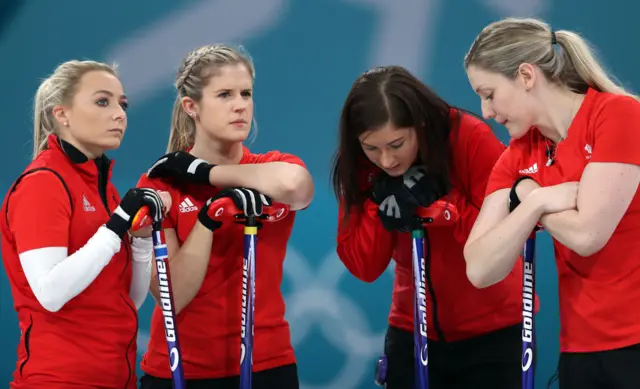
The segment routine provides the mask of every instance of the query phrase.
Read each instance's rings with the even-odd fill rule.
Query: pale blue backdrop
[[[306,162],[316,182],[316,195],[313,204],[298,216],[285,265],[284,287],[303,388],[371,388],[374,362],[381,349],[392,288],[391,270],[372,285],[359,282],[347,273],[335,255],[336,203],[329,187],[329,165],[336,142],[336,123],[342,102],[355,76],[372,65],[399,64],[409,68],[452,103],[479,112],[479,101],[469,87],[462,66],[463,55],[482,26],[502,16],[536,15],[544,18],[558,28],[574,29],[586,34],[598,47],[607,64],[627,86],[640,90],[640,55],[626,48],[640,37],[640,27],[631,27],[636,21],[640,5],[631,2],[583,0],[325,0],[321,1],[265,0],[113,1],[96,3],[87,1],[3,0],[0,6],[0,111],[5,149],[0,155],[0,191],[2,195],[28,162],[31,151],[32,99],[38,84],[60,62],[77,57],[119,62],[124,85],[130,97],[129,126],[123,147],[110,155],[116,159],[115,182],[121,192],[136,184],[137,178],[165,149],[174,94],[170,82],[182,56],[197,45],[218,42],[242,43],[251,53],[257,66],[256,113],[261,132],[251,147],[255,152],[275,149],[295,153]],[[558,350],[557,280],[548,237],[543,237],[538,243],[538,286],[542,310],[538,317],[539,363],[536,388],[543,388],[556,367]],[[6,275],[0,274],[0,386],[6,386],[15,365],[15,352],[19,334]],[[145,349],[152,302],[149,298],[141,311],[140,353]],[[503,128],[494,127],[502,140],[507,141]]]

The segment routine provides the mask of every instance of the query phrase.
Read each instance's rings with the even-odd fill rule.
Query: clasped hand
[[[163,216],[166,216],[171,208],[172,202],[171,196],[169,192],[163,191],[156,191],[158,197],[160,198],[162,206],[162,210]],[[152,225],[150,225],[136,230],[132,229],[129,230],[129,235],[135,237],[143,237],[147,238],[152,236]]]
[[[410,232],[415,226],[416,222],[415,215],[417,207],[428,207],[436,201],[447,194],[447,190],[432,177],[430,177],[424,168],[419,166],[413,166],[401,176],[392,177],[383,172],[377,177],[371,192],[371,200],[378,205],[378,214],[383,225],[388,231]]]

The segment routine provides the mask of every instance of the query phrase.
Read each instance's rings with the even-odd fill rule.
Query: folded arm
[[[587,257],[601,250],[610,239],[634,197],[640,182],[640,167],[635,165],[616,163],[589,163],[583,173],[578,190],[577,209],[542,216],[540,222],[551,235],[565,246],[583,257]]]
[[[510,189],[501,189],[488,196],[485,200],[464,249],[464,254],[467,264],[467,275],[471,283],[478,288],[488,287],[503,280],[512,270],[523,249],[524,244],[537,224],[542,212],[542,208],[536,196],[532,195],[523,201],[513,212],[509,213],[508,206],[508,196]]]
[[[294,210],[305,209],[310,203],[314,194],[314,186],[312,178],[307,169],[299,164],[282,161],[276,161],[263,163],[232,165],[219,165],[210,170],[210,183],[215,186],[226,187],[245,187],[252,188],[270,197],[276,202],[287,204]]]

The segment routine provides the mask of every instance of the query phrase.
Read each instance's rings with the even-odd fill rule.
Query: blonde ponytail
[[[573,32],[565,30],[560,30],[555,33],[557,41],[571,61],[572,67],[582,80],[583,80],[591,87],[601,92],[606,92],[619,95],[624,95],[639,100],[639,97],[627,91],[621,86],[614,81],[613,77],[610,77],[597,59],[594,51],[586,41],[579,35]]]
[[[467,69],[472,66],[488,71],[501,74],[510,79],[516,78],[519,67],[523,62],[537,66],[548,80],[579,93],[585,93],[589,86],[599,91],[638,98],[613,81],[601,65],[587,42],[575,32],[560,30],[552,33],[550,26],[541,20],[529,18],[506,18],[486,26],[475,39],[464,60],[464,65]]]
[[[44,109],[46,105],[45,97],[48,93],[47,89],[48,85],[47,79],[39,87],[34,100],[34,121],[33,144],[33,148],[32,161],[46,148],[48,136],[53,133],[55,128],[51,124],[49,118]]]
[[[193,118],[187,114],[182,106],[182,98],[178,96],[174,104],[172,118],[172,122],[167,149],[167,153],[185,150],[188,148],[193,146],[195,139],[195,122]]]

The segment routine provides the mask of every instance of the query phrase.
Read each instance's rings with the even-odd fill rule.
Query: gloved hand
[[[415,219],[417,206],[428,207],[447,193],[439,187],[434,180],[428,177],[426,170],[417,166],[413,166],[400,177],[392,177],[383,172],[378,177],[372,189],[372,201],[379,206],[378,214],[384,227],[388,230],[393,231],[408,232],[421,224]]]
[[[404,186],[408,196],[413,196],[420,206],[427,207],[431,206],[434,202],[447,194],[447,190],[434,178],[429,176],[425,168],[423,167],[414,165],[405,172],[402,177]]]
[[[192,155],[185,151],[179,151],[166,154],[157,160],[147,172],[148,178],[174,178],[180,181],[189,182],[199,184],[210,184],[209,178],[209,174],[211,170],[215,165],[209,163]]]
[[[371,198],[374,203],[378,205],[378,215],[385,229],[390,231],[409,232],[412,228],[415,211],[419,204],[413,196],[403,192],[403,177],[391,177],[382,172],[374,184],[371,193]]]
[[[253,216],[257,217],[262,215],[263,210],[263,206],[268,206],[272,205],[272,200],[268,197],[251,188],[228,188],[220,191],[214,196],[208,200],[199,212],[198,217],[199,221],[210,230],[214,231],[222,226],[222,220],[216,219],[215,215],[209,215],[209,206],[215,201],[221,198],[230,198],[233,202],[238,212],[242,212],[246,217]]]
[[[144,206],[148,206],[149,210],[149,215],[154,221],[158,221],[162,219],[163,208],[163,204],[161,199],[157,192],[151,189],[143,188],[135,188],[129,190],[125,195],[119,205],[114,211],[105,226],[122,238],[132,225],[133,219],[137,212]]]

